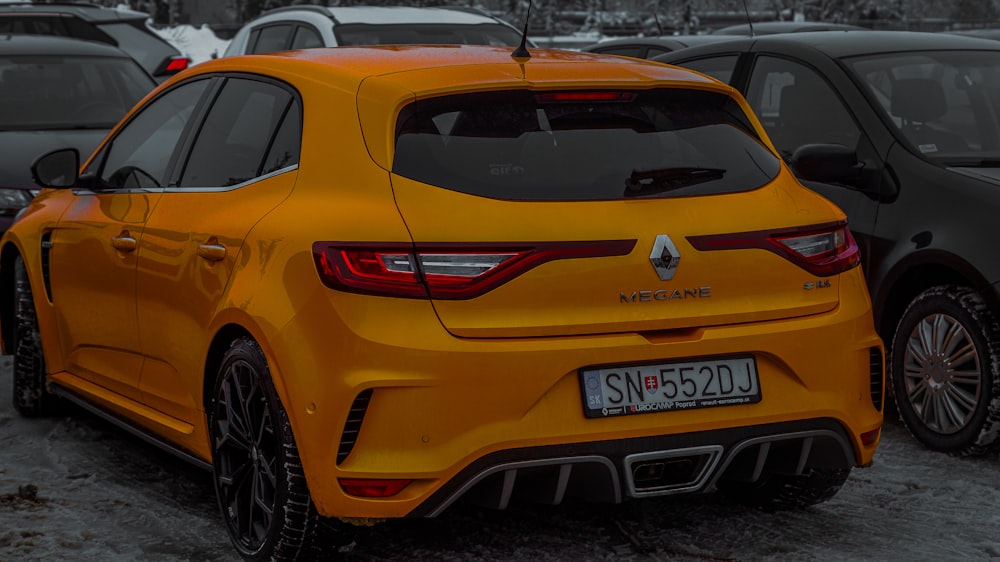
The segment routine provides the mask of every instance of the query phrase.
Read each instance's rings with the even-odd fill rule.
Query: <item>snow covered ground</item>
[[[518,507],[501,512],[463,508],[432,520],[396,521],[360,531],[355,547],[341,555],[346,562],[405,561],[648,561],[765,560],[788,561],[947,560],[983,560],[1000,558],[1000,466],[996,458],[960,459],[924,450],[894,419],[889,421],[873,467],[855,470],[845,487],[829,502],[804,511],[765,513],[730,505],[713,495],[670,498],[613,506]],[[42,560],[161,561],[237,561],[228,542],[207,474],[78,409],[63,418],[21,419],[11,408],[10,357],[0,357],[0,560],[5,562]]]

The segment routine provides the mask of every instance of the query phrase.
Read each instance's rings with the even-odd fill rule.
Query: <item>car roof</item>
[[[807,21],[767,21],[753,23],[753,31],[755,35],[813,31],[836,30],[866,30],[867,28],[849,24]],[[737,24],[713,30],[711,34],[722,35],[750,35],[750,28],[749,24]]]
[[[882,53],[915,51],[952,50],[1000,50],[1000,42],[983,38],[942,33],[907,31],[884,31],[866,30],[834,32],[819,31],[779,34],[749,37],[732,37],[736,40],[720,44],[701,45],[656,56],[652,60],[667,62],[697,58],[723,51],[731,53],[750,50],[751,44],[755,50],[766,50],[770,48],[813,49],[833,58],[841,58]]]
[[[0,34],[0,55],[54,55],[95,56],[129,58],[128,54],[116,47],[103,43],[71,38],[60,36],[34,35]]]
[[[144,20],[150,17],[148,13],[125,9],[112,9],[97,4],[81,3],[46,3],[13,2],[9,3],[0,3],[0,16],[12,14],[40,15],[49,14],[57,14],[72,15],[87,21],[97,23],[103,23],[121,21]]]
[[[470,45],[396,45],[392,46],[354,46],[315,48],[258,55],[245,55],[206,61],[187,71],[215,72],[268,67],[274,70],[319,77],[325,73],[336,73],[343,81],[359,83],[366,78],[399,74],[411,74],[423,71],[446,73],[457,70],[467,77],[457,82],[458,88],[473,89],[476,82],[507,82],[514,84],[581,81],[579,71],[569,70],[575,66],[591,64],[587,79],[633,81],[641,77],[709,84],[714,82],[697,73],[677,68],[670,68],[644,60],[552,49],[529,49],[531,57],[524,62],[515,61],[511,55],[513,48]]]
[[[477,10],[458,7],[438,6],[417,7],[407,6],[334,6],[300,5],[273,9],[263,13],[256,19],[271,18],[279,19],[279,15],[289,16],[297,12],[308,12],[325,14],[339,24],[392,24],[437,23],[465,24],[496,23],[497,19]]]
[[[622,45],[647,45],[671,47],[670,48],[700,45],[735,39],[731,36],[721,35],[664,35],[662,36],[653,36],[620,38],[604,39],[586,47],[584,50]]]

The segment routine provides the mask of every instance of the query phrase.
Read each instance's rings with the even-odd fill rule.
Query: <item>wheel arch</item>
[[[876,329],[889,348],[896,327],[909,303],[919,294],[933,286],[948,284],[966,286],[980,292],[991,308],[996,309],[1000,301],[994,291],[989,289],[989,284],[977,268],[965,260],[951,253],[935,251],[914,254],[899,262],[889,273],[880,285],[877,295],[873,295]]]
[[[210,403],[214,390],[215,383],[224,357],[232,342],[242,337],[246,337],[259,342],[258,338],[253,335],[251,331],[239,324],[231,323],[223,326],[217,331],[207,351],[203,380],[202,397],[202,405],[206,414],[210,411]]]

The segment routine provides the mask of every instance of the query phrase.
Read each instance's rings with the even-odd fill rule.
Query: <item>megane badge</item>
[[[656,237],[650,256],[650,260],[658,275],[662,281],[667,281],[671,280],[675,273],[680,259],[679,253],[669,236],[664,234],[661,234]]]

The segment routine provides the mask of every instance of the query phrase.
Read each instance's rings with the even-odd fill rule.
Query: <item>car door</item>
[[[98,386],[132,399],[138,399],[138,384],[142,360],[135,307],[137,250],[142,237],[145,223],[160,197],[171,157],[204,91],[205,83],[196,83],[171,90],[148,105],[119,130],[87,167],[82,178],[92,188],[76,190],[74,199],[51,234],[49,260],[54,307],[63,347],[60,354],[67,359],[67,371]]]
[[[294,91],[276,82],[244,76],[224,78],[190,144],[189,156],[175,168],[173,181],[149,216],[137,259],[137,310],[142,349],[146,358],[140,383],[145,403],[175,418],[192,422],[199,413],[204,362],[211,339],[210,324],[241,252],[266,252],[266,248],[241,248],[242,241],[254,224],[290,193],[295,181],[301,133],[301,104]]]
[[[862,251],[863,264],[867,266],[873,253],[874,237],[884,165],[872,142],[861,128],[853,110],[844,101],[842,88],[855,88],[845,75],[835,84],[810,64],[786,56],[764,53],[747,60],[752,62],[745,80],[738,86],[764,127],[776,148],[786,162],[791,163],[796,150],[807,144],[837,144],[856,152],[859,163],[857,177],[842,182],[828,183],[799,178],[802,183],[836,204],[848,215],[850,227]]]

